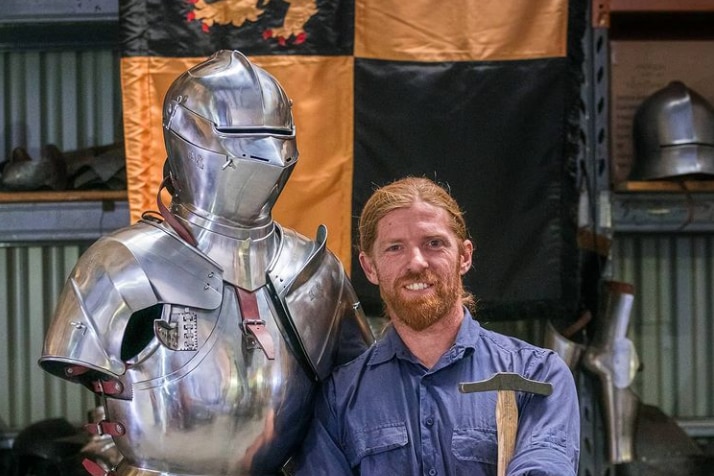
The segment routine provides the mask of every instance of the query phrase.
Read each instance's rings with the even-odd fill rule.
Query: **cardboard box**
[[[610,178],[613,185],[626,181],[632,166],[633,159],[633,147],[632,128],[634,114],[643,100],[672,81],[678,80],[701,95],[714,105],[714,41],[611,41],[610,46],[611,59],[610,66],[610,150],[611,161]]]

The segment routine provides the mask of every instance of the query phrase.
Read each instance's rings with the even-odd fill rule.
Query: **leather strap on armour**
[[[161,192],[167,185],[170,180],[170,176],[165,176],[157,193],[157,205],[159,209],[159,212],[169,226],[185,241],[193,246],[197,246],[197,241],[188,228],[187,228],[181,224],[162,202],[161,197]]]
[[[92,476],[116,476],[116,473],[113,471],[105,471],[105,469],[93,460],[87,459],[85,458],[82,462],[84,469]]]
[[[125,434],[126,430],[123,424],[106,420],[102,420],[96,423],[89,423],[84,425],[84,429],[89,433],[93,435],[101,435],[122,436]]]
[[[244,332],[254,338],[269,360],[274,360],[275,354],[274,343],[272,337],[265,326],[265,321],[260,318],[256,297],[254,292],[249,292],[235,285],[242,318],[241,326]]]
[[[97,379],[92,381],[92,388],[94,392],[98,394],[111,395],[121,394],[124,390],[123,384],[117,380],[112,379],[108,380],[101,379]]]

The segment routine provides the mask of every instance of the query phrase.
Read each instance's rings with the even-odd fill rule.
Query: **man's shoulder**
[[[498,354],[502,360],[509,361],[515,371],[523,372],[530,378],[534,378],[541,374],[561,375],[567,379],[572,379],[572,374],[565,363],[554,350],[536,345],[521,339],[490,330],[481,329],[481,351],[492,356]]]
[[[353,359],[335,366],[329,378],[340,385],[360,377],[363,373],[364,369],[372,363],[376,353],[380,351],[380,341],[378,340],[370,345],[367,349]]]
[[[345,362],[335,365],[332,374],[348,372],[355,369],[361,368],[365,363],[369,357],[374,351],[376,343],[372,343],[369,347],[352,359]]]
[[[519,338],[491,330],[481,327],[481,340],[483,345],[488,346],[492,346],[499,349],[504,352],[508,352],[526,354],[530,354],[540,356],[545,356],[553,353],[553,350],[536,345]]]

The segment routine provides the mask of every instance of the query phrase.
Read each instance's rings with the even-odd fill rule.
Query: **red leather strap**
[[[275,357],[274,344],[271,335],[266,329],[263,321],[246,321],[244,324],[245,328],[253,335],[268,359],[273,361]]]
[[[64,371],[65,375],[69,378],[77,377],[82,375],[88,371],[89,371],[89,368],[83,366],[77,365],[72,365],[65,367]]]
[[[105,471],[105,469],[97,463],[89,459],[85,459],[81,462],[84,468],[91,476],[116,476],[116,473],[113,471]]]
[[[103,435],[108,434],[112,436],[122,436],[125,434],[126,430],[123,424],[117,422],[113,422],[106,420],[102,420],[97,423],[89,423],[84,425],[84,429],[89,433],[93,435]]]
[[[169,226],[185,241],[195,247],[197,245],[197,241],[188,228],[184,227],[176,218],[163,203],[161,199],[161,193],[170,179],[170,176],[166,176],[162,182],[157,194],[157,205],[161,215]]]
[[[275,356],[274,342],[271,335],[265,326],[265,322],[261,320],[255,293],[249,292],[236,286],[237,295],[242,317],[242,326],[245,332],[253,336],[269,360],[274,360]]]
[[[122,393],[124,389],[122,383],[116,380],[104,380],[100,379],[92,382],[92,388],[95,393],[109,395],[113,395]]]

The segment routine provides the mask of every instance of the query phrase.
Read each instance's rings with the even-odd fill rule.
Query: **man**
[[[484,329],[472,318],[473,297],[464,291],[461,278],[472,266],[473,245],[468,236],[462,213],[453,198],[440,186],[428,179],[409,177],[378,189],[366,204],[359,220],[359,259],[369,281],[378,285],[391,325],[379,341],[357,359],[338,368],[324,384],[317,404],[315,420],[296,463],[298,474],[427,475],[496,475],[497,447],[495,412],[496,392],[462,394],[458,390],[458,383],[487,379],[497,372],[515,372],[529,379],[552,383],[553,393],[548,397],[517,393],[520,418],[515,453],[508,468],[508,475],[576,475],[579,450],[579,414],[575,385],[569,369],[555,353]]]
[[[318,381],[328,376],[334,365],[354,359],[369,346],[373,340],[353,290],[338,259],[326,248],[326,227],[320,226],[314,241],[276,223],[270,213],[299,158],[290,100],[277,80],[238,51],[221,50],[176,78],[166,93],[163,111],[164,138],[168,155],[166,173],[172,195],[170,210],[158,199],[163,220],[148,215],[138,223],[101,238],[83,254],[67,282],[46,337],[40,365],[54,375],[85,385],[101,397],[107,416],[93,430],[111,436],[124,459],[112,474],[119,476],[177,475],[226,476],[276,474],[297,449],[308,427]],[[87,463],[93,474],[106,474],[98,464]]]

